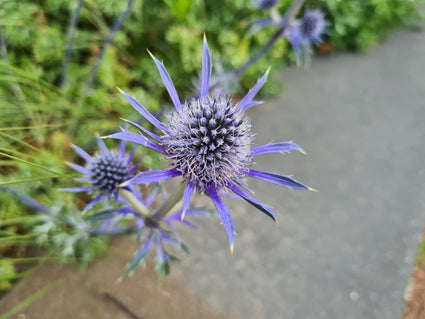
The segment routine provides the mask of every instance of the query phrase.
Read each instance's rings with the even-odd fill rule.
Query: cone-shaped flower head
[[[162,132],[163,136],[158,136],[135,123],[128,121],[139,129],[142,134],[123,132],[114,134],[109,137],[133,142],[148,147],[161,153],[166,157],[171,168],[166,170],[149,170],[138,174],[126,182],[122,186],[133,184],[149,184],[180,176],[186,181],[187,185],[184,190],[182,200],[183,204],[182,219],[188,209],[193,194],[196,188],[200,192],[206,192],[212,200],[228,236],[232,250],[235,232],[231,216],[219,194],[230,190],[251,204],[276,221],[275,213],[267,206],[259,202],[240,188],[246,188],[243,177],[253,177],[292,189],[311,189],[290,177],[251,169],[254,157],[265,153],[286,152],[296,150],[303,151],[295,144],[290,142],[284,143],[273,143],[258,147],[254,147],[250,121],[243,115],[246,110],[261,103],[253,99],[267,79],[268,71],[264,74],[242,100],[235,102],[229,95],[209,95],[209,86],[212,67],[211,56],[206,39],[204,41],[200,97],[181,104],[173,83],[163,64],[152,56],[175,107],[175,111],[171,115],[167,124],[163,124],[153,116],[135,99],[126,93],[121,92],[136,110]],[[153,141],[149,140],[144,134],[148,135]]]
[[[125,152],[125,141],[121,141],[119,150],[108,150],[101,138],[96,138],[100,151],[92,157],[82,149],[76,145],[72,145],[73,149],[80,157],[86,161],[85,167],[72,163],[67,163],[68,166],[80,173],[86,176],[75,180],[87,183],[91,186],[84,187],[66,188],[62,189],[63,191],[80,192],[92,192],[98,190],[102,192],[96,196],[94,200],[87,205],[83,210],[84,213],[96,204],[105,196],[111,196],[116,200],[118,196],[117,186],[129,179],[137,169],[138,165],[132,165],[132,161],[134,156],[134,150],[129,156]]]
[[[91,183],[93,187],[98,189],[108,194],[116,194],[116,187],[131,177],[131,168],[129,164],[121,158],[120,154],[113,151],[106,154],[98,154],[93,158],[93,162],[88,164],[88,168],[90,172],[89,178]]]
[[[204,192],[209,184],[213,184],[219,187],[225,187],[234,183],[242,183],[241,179],[253,161],[252,150],[252,144],[253,140],[250,121],[243,117],[243,112],[237,109],[231,97],[226,95],[207,97],[202,100],[194,99],[185,104],[180,112],[172,115],[166,128],[168,132],[163,141],[167,157],[171,166],[181,173],[184,178],[195,185],[200,192]]]

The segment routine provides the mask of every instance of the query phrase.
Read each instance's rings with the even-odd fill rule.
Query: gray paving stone
[[[153,269],[154,265],[150,260],[145,268],[141,267],[133,276],[125,278],[121,283],[117,283],[117,279],[122,275],[126,264],[132,257],[133,253],[138,247],[137,242],[129,237],[125,237],[115,241],[110,247],[106,255],[90,265],[83,273],[79,273],[75,265],[69,265],[61,266],[56,263],[47,263],[38,268],[36,272],[20,281],[7,295],[0,300],[0,315],[5,314],[20,306],[27,298],[37,296],[32,302],[28,302],[26,307],[22,307],[12,316],[6,318],[17,319],[167,319],[171,318],[182,319],[220,319],[232,317],[229,312],[224,316],[216,315],[213,309],[200,297],[195,295],[186,289],[185,281],[171,279],[159,282]]]

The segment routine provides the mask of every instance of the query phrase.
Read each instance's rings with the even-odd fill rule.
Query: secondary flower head
[[[192,228],[196,228],[192,223],[186,220],[181,220],[182,211],[180,211],[164,218],[161,223],[151,222],[140,217],[138,223],[140,226],[138,232],[138,241],[142,243],[135,254],[133,259],[128,265],[122,277],[124,277],[132,273],[139,264],[144,264],[151,251],[155,251],[155,268],[159,277],[161,278],[169,273],[169,262],[178,259],[172,254],[187,254],[188,250],[181,240],[174,224],[178,223],[186,225]],[[207,211],[200,209],[191,209],[187,211],[187,217],[204,218],[208,216]]]
[[[284,36],[291,44],[297,57],[297,61],[301,61],[303,56],[308,57],[311,53],[312,49],[311,47],[313,42],[316,46],[322,42],[322,37],[326,32],[327,23],[322,12],[319,10],[310,10],[306,11],[302,19],[298,19],[287,25],[284,32]]]
[[[149,184],[181,176],[186,184],[182,200],[183,206],[182,219],[187,211],[195,188],[199,192],[206,192],[212,200],[217,210],[218,215],[227,233],[232,249],[234,240],[235,230],[229,211],[218,194],[224,191],[231,191],[251,204],[276,221],[275,213],[267,206],[259,202],[243,190],[246,186],[243,177],[253,177],[292,189],[311,189],[289,177],[267,172],[258,171],[251,168],[255,156],[267,153],[286,152],[296,150],[303,151],[295,143],[273,143],[258,147],[254,147],[250,121],[243,116],[246,110],[261,103],[253,99],[267,79],[268,71],[264,74],[242,100],[235,102],[229,95],[209,95],[209,87],[212,67],[211,56],[206,39],[204,40],[200,97],[181,104],[173,83],[163,64],[152,56],[175,107],[175,111],[171,115],[167,124],[162,123],[149,113],[136,99],[121,91],[124,96],[133,107],[164,134],[159,136],[132,122],[128,121],[140,130],[141,134],[123,132],[110,135],[109,137],[133,142],[150,148],[161,153],[168,159],[169,169],[163,170],[150,170],[139,173],[121,186],[133,184]],[[152,140],[148,139],[147,134]]]
[[[111,196],[116,200],[118,196],[117,186],[129,179],[133,175],[139,164],[133,166],[132,163],[135,149],[129,156],[125,152],[126,142],[121,140],[119,150],[108,150],[101,138],[97,137],[96,140],[100,151],[92,157],[82,149],[74,144],[72,147],[79,156],[86,161],[85,167],[72,163],[67,162],[67,165],[78,172],[86,176],[75,180],[87,183],[91,186],[84,187],[66,188],[62,189],[63,191],[80,192],[92,192],[97,190],[102,192],[96,196],[94,200],[87,204],[83,210],[83,214],[106,196]]]
[[[279,1],[280,0],[257,0],[253,1],[253,6],[257,7],[259,9],[266,10],[271,8],[275,6]]]
[[[305,41],[309,41],[318,44],[322,42],[322,36],[326,31],[327,23],[322,12],[316,9],[317,10],[312,10],[306,11],[299,24],[302,34],[305,39]]]
[[[152,250],[155,252],[155,268],[160,278],[169,273],[169,262],[176,259],[175,254],[187,254],[187,249],[183,243],[176,228],[176,224],[188,226],[193,229],[197,227],[187,219],[198,218],[207,218],[211,216],[211,212],[205,209],[192,207],[186,211],[186,219],[182,219],[182,210],[181,208],[174,213],[159,220],[154,217],[155,210],[151,207],[156,200],[161,199],[166,202],[168,197],[164,189],[161,184],[157,184],[150,193],[144,196],[138,187],[134,187],[131,193],[123,194],[124,206],[118,209],[108,211],[104,214],[98,214],[93,216],[92,220],[95,221],[100,218],[103,224],[95,229],[99,234],[122,232],[122,228],[116,224],[122,220],[135,219],[134,227],[137,232],[137,240],[142,243],[134,256],[133,260],[129,263],[122,277],[124,277],[133,272],[140,263],[144,264],[146,259]],[[127,202],[128,196],[130,194],[131,200]]]

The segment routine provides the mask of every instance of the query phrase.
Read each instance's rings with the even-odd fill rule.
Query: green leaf
[[[193,1],[191,0],[165,0],[165,2],[168,6],[171,12],[171,14],[181,22],[185,21],[191,10]]]

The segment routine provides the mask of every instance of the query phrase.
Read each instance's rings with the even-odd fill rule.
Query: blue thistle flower
[[[83,187],[63,188],[62,191],[77,192],[92,192],[97,190],[101,192],[89,203],[85,206],[82,212],[86,212],[106,196],[110,196],[117,200],[118,196],[118,191],[116,187],[130,178],[137,169],[139,163],[132,165],[132,161],[134,156],[135,150],[128,156],[125,152],[126,142],[121,140],[119,150],[108,150],[101,138],[97,137],[96,140],[100,151],[92,157],[82,149],[74,144],[72,147],[79,156],[86,161],[85,167],[72,163],[67,162],[67,165],[76,171],[86,176],[83,178],[77,178],[76,181],[88,183],[91,186]]]
[[[138,233],[138,240],[142,242],[133,259],[128,265],[122,277],[124,277],[131,273],[140,263],[144,264],[151,250],[155,250],[155,268],[160,278],[164,275],[168,275],[169,271],[169,262],[177,259],[172,253],[188,254],[188,250],[181,240],[174,223],[179,223],[195,229],[197,227],[186,219],[189,218],[205,218],[209,216],[207,210],[196,208],[187,209],[186,218],[182,220],[182,210],[166,217],[159,222],[138,216],[137,224],[139,228]]]
[[[102,221],[102,225],[91,231],[101,233],[119,232],[123,229],[117,225],[119,221],[124,219],[128,220],[131,219],[135,220],[135,230],[137,233],[137,240],[142,243],[136,252],[134,257],[127,267],[122,278],[133,272],[140,263],[144,264],[151,251],[155,251],[155,268],[160,278],[169,273],[169,262],[175,260],[174,253],[187,254],[188,252],[186,247],[181,240],[177,230],[174,224],[181,224],[196,230],[196,226],[187,218],[208,218],[211,214],[207,209],[193,207],[187,210],[185,219],[182,219],[183,210],[181,209],[174,213],[159,220],[154,219],[151,215],[141,215],[138,207],[142,206],[147,211],[152,211],[152,204],[159,196],[163,201],[167,201],[167,195],[161,184],[157,184],[150,193],[144,197],[139,188],[135,187],[132,191],[133,198],[137,204],[127,202],[123,197],[124,206],[120,208],[107,211],[107,212],[87,217],[87,220],[94,222]]]
[[[318,44],[322,42],[322,36],[326,31],[326,26],[328,25],[325,19],[324,20],[324,15],[321,11],[316,9],[317,10],[312,10],[306,11],[303,17],[300,22],[300,29],[306,41],[309,41]]]
[[[289,24],[286,28],[284,33],[284,37],[291,43],[296,54],[297,60],[301,60],[302,55],[304,50],[304,54],[308,56],[312,51],[311,47],[313,42],[316,46],[322,42],[322,37],[326,32],[327,23],[322,12],[316,9],[317,10],[309,10],[305,12],[304,16],[300,19],[295,20],[293,24]]]
[[[302,151],[300,147],[293,143],[273,143],[258,147],[254,147],[250,121],[243,116],[246,110],[261,103],[253,99],[265,82],[269,71],[264,74],[242,100],[235,102],[229,95],[209,95],[209,86],[212,68],[211,55],[206,39],[204,39],[200,97],[182,104],[171,79],[163,64],[151,54],[175,108],[167,124],[162,123],[149,113],[136,99],[122,91],[121,92],[131,105],[164,135],[159,136],[132,122],[128,121],[140,130],[141,134],[122,132],[110,135],[109,137],[136,143],[145,146],[161,153],[166,157],[171,168],[164,170],[150,170],[139,173],[121,186],[154,183],[181,176],[187,184],[183,193],[183,205],[182,218],[184,217],[195,189],[201,193],[206,192],[212,200],[229,239],[232,252],[235,233],[234,227],[230,213],[219,195],[223,191],[231,191],[245,200],[277,222],[275,213],[267,206],[259,202],[241,189],[246,189],[244,177],[252,177],[292,189],[313,190],[307,186],[287,176],[251,169],[254,157],[265,153],[288,152],[295,150]],[[153,141],[144,135],[148,135]]]
[[[166,156],[171,166],[176,168],[189,183],[195,185],[199,192],[205,192],[208,185],[213,184],[221,188],[234,183],[241,183],[244,173],[253,162],[252,149],[253,140],[250,121],[243,117],[243,112],[237,109],[231,97],[227,95],[208,96],[203,99],[193,99],[184,105],[181,112],[172,114],[168,124],[166,127],[168,132],[162,143],[166,151]]]
[[[271,8],[275,6],[280,0],[256,0],[251,4],[257,8],[259,9],[266,10]]]

